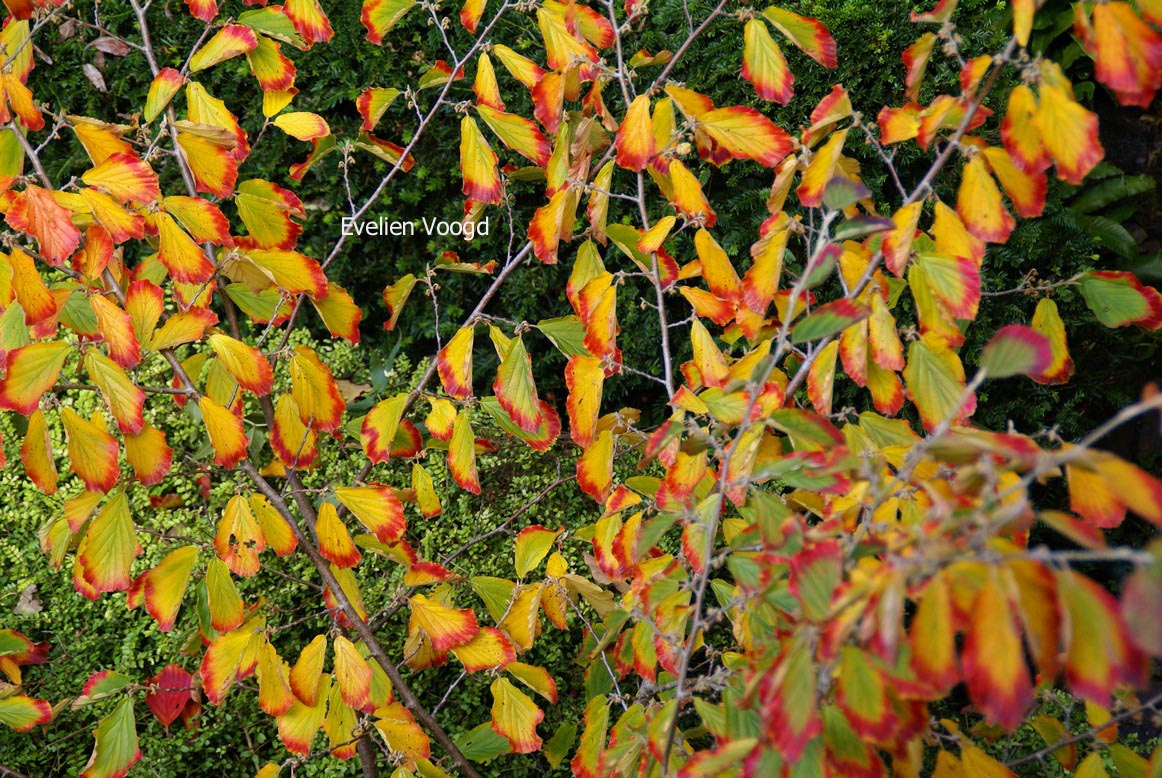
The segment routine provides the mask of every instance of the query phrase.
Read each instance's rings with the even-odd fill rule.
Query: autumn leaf
[[[133,710],[133,699],[126,695],[111,713],[102,719],[94,733],[95,743],[93,751],[88,762],[81,773],[82,778],[114,778],[125,775],[131,767],[141,759],[142,754],[138,746],[138,738]]]

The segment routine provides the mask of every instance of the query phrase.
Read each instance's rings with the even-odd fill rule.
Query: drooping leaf
[[[83,419],[71,408],[62,408],[60,417],[66,433],[71,470],[79,476],[88,491],[108,492],[114,488],[119,476],[117,461],[119,449],[116,439],[108,433],[100,414],[95,414],[92,420]]]
[[[971,415],[975,408],[975,395],[966,395],[965,377],[963,367],[958,357],[946,343],[926,335],[922,340],[912,342],[909,347],[907,364],[904,370],[905,384],[909,395],[918,408],[925,429],[933,431],[941,422],[960,423]]]
[[[507,739],[515,753],[529,753],[539,750],[543,742],[536,732],[537,725],[543,720],[544,714],[527,695],[520,691],[505,678],[498,678],[490,685],[493,697],[492,716],[492,727],[495,732]]]
[[[132,766],[141,759],[142,754],[138,746],[138,738],[133,710],[133,699],[127,695],[114,709],[111,713],[102,719],[94,733],[95,745],[89,760],[81,774],[82,778],[123,778]]]
[[[519,336],[510,341],[502,357],[493,386],[493,390],[502,407],[522,430],[534,434],[543,422],[543,415],[533,376],[531,359],[523,344],[523,339]]]
[[[456,418],[451,439],[449,443],[447,458],[448,465],[453,478],[460,487],[474,494],[480,494],[480,484],[477,472],[475,450],[475,439],[467,411],[461,411]]]
[[[780,49],[771,36],[765,24],[757,19],[752,19],[746,23],[744,30],[744,48],[742,77],[753,84],[759,97],[766,100],[771,100],[784,105],[788,103],[793,95],[794,78]]]
[[[196,546],[185,546],[169,553],[164,559],[146,573],[144,600],[146,608],[150,614],[158,623],[160,631],[167,632],[171,630],[175,623],[198,551]]]
[[[1049,364],[1036,375],[1031,376],[1035,382],[1046,384],[1059,384],[1068,381],[1074,371],[1073,361],[1068,350],[1064,325],[1054,301],[1048,298],[1044,298],[1039,301],[1031,322],[1032,328],[1047,338],[1050,344],[1051,356]]]
[[[1020,724],[1032,699],[1032,687],[1024,657],[1020,629],[1010,601],[995,578],[990,575],[973,602],[962,658],[965,680],[971,698],[990,720],[1007,729],[1014,729]]]

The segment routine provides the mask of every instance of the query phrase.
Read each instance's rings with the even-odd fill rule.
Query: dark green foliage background
[[[51,664],[28,671],[28,693],[63,702],[78,694],[89,672],[111,668],[142,679],[174,660],[194,669],[182,646],[194,625],[188,612],[168,637],[143,613],[126,614],[119,594],[91,604],[74,593],[67,570],[50,572],[37,546],[36,529],[61,506],[33,489],[18,467],[9,466],[0,478],[0,623],[54,644]],[[733,18],[716,21],[671,76],[710,93],[719,105],[753,104],[791,132],[808,124],[810,111],[835,83],[843,83],[869,123],[884,104],[901,105],[904,71],[898,55],[920,32],[907,18],[908,5],[888,0],[803,0],[786,6],[823,20],[837,39],[840,67],[828,72],[789,46],[784,48],[796,77],[796,96],[786,108],[761,103],[740,75],[743,30]],[[364,403],[407,387],[415,365],[433,352],[436,327],[433,309],[418,286],[396,331],[383,332],[386,311],[379,292],[405,272],[420,275],[441,251],[456,250],[465,261],[503,260],[510,232],[502,209],[494,209],[491,235],[468,245],[453,238],[351,239],[331,269],[331,277],[350,291],[365,311],[362,345],[327,349],[337,376],[374,386]],[[1024,380],[1001,381],[981,391],[977,423],[996,430],[1010,423],[1024,433],[1054,427],[1073,440],[1134,398],[1145,381],[1157,377],[1157,339],[1133,329],[1107,330],[1096,322],[1077,294],[1067,288],[1057,293],[1078,374],[1068,387],[1041,387]],[[336,32],[333,43],[290,54],[298,66],[296,109],[320,112],[340,139],[355,139],[360,121],[353,101],[366,86],[411,86],[436,58],[448,59],[439,36],[417,8],[380,48],[365,41],[357,1],[325,3]],[[236,690],[222,709],[206,705],[199,730],[164,732],[153,719],[139,714],[145,761],[137,770],[152,775],[242,775],[285,755],[270,720]],[[410,537],[423,556],[437,557],[477,533],[497,525],[572,466],[563,443],[559,455],[539,456],[512,444],[480,462],[485,494],[475,499],[450,487],[437,453],[430,457],[446,512],[434,521],[411,520]],[[143,104],[150,77],[140,55],[104,56],[105,95],[94,90],[81,72],[94,59],[93,31],[79,27],[67,39],[50,26],[36,40],[42,53],[29,85],[48,109],[130,123]],[[1006,246],[991,249],[985,263],[985,290],[1013,289],[1032,267],[1042,279],[1066,278],[1084,270],[1121,267],[1121,262],[1063,215],[1074,189],[1054,182],[1045,218],[1023,223]],[[336,242],[347,206],[339,153],[326,158],[298,185],[286,178],[288,166],[305,158],[310,148],[269,127],[242,169],[240,179],[264,178],[295,189],[310,211],[299,249],[323,258]],[[415,148],[416,168],[395,181],[367,217],[456,219],[461,213],[458,124],[450,112],[436,120]],[[60,711],[52,727],[24,736],[0,729],[0,763],[33,775],[75,774],[87,757],[100,707]],[[732,257],[744,258],[763,218],[771,173],[736,163],[702,173],[704,189],[720,216],[715,235]],[[531,265],[514,273],[489,310],[508,319],[533,322],[568,313],[561,291],[568,277],[572,248],[563,248],[561,265]],[[561,703],[547,708],[542,735],[580,718],[585,684],[574,658],[582,633],[548,628],[526,661],[547,666],[562,690]],[[187,497],[187,508],[164,513],[139,505],[138,519],[159,531],[184,529],[206,534],[235,485],[217,482],[210,505],[198,498],[189,479],[173,478],[164,486]],[[240,116],[252,139],[261,129],[261,92],[241,57],[196,77]],[[180,67],[203,29],[179,0],[155,0],[150,21],[161,66]],[[962,0],[957,15],[966,53],[996,51],[1004,37],[1007,2]],[[656,317],[634,305],[619,309],[626,362],[641,370],[660,372]],[[681,0],[652,0],[647,31],[630,33],[626,49],[675,49],[685,37],[687,21]],[[481,277],[440,273],[440,334],[450,337],[490,280]],[[566,484],[517,522],[576,528],[592,520],[595,511],[572,484]],[[1000,325],[1030,320],[1036,299],[1014,295],[986,300],[963,351],[971,356]],[[458,687],[439,716],[455,734],[488,719],[487,680],[473,677]],[[512,577],[512,537],[504,533],[457,559],[456,568],[466,574]],[[563,404],[563,359],[539,334],[527,336],[542,396]],[[899,201],[876,154],[853,132],[847,144],[883,212]],[[319,606],[311,594],[259,578],[279,622],[291,622]],[[136,26],[127,3],[76,2],[77,15],[133,39]],[[44,150],[48,172],[58,182],[85,171],[88,158],[68,134]],[[607,384],[606,408],[657,406],[654,384],[627,375]],[[388,170],[383,162],[355,150],[346,173],[358,204]],[[401,97],[383,119],[376,134],[401,144],[410,141],[418,118]],[[515,17],[501,22],[493,37],[539,60],[532,21]],[[424,702],[434,706],[459,672],[450,666],[411,677]],[[502,757],[484,767],[493,775],[542,775],[549,769],[543,758]],[[365,598],[376,603],[397,584],[395,564],[374,559]],[[542,201],[539,183],[513,182],[514,211],[523,225]],[[895,160],[905,184],[919,180],[931,157],[906,143]],[[357,467],[331,453],[312,479],[319,486],[350,481]],[[191,416],[167,406],[153,422],[175,435],[197,435]],[[955,88],[956,72],[935,60],[921,100]],[[35,582],[44,613],[12,616],[16,594]],[[295,646],[327,624],[320,616],[278,636],[278,645]],[[841,377],[835,407],[867,408],[867,395]],[[497,67],[509,109],[529,113],[526,93]],[[354,774],[356,765],[323,760],[300,767],[300,775]],[[17,458],[18,431],[8,419],[0,422],[10,463]],[[386,646],[402,646],[403,626],[398,620],[384,630]],[[407,480],[403,470],[381,466],[374,477],[393,483]],[[453,100],[471,99],[471,73],[452,89]],[[461,52],[471,39],[455,24],[448,34]],[[713,6],[706,0],[688,4],[696,21]],[[162,188],[179,192],[180,183],[169,165]],[[939,193],[951,202],[957,181],[946,177]],[[667,305],[676,320],[688,312],[677,298]],[[224,15],[244,11],[240,0],[226,0]],[[571,563],[580,567],[582,543],[572,541]],[[615,114],[620,113],[615,88],[604,92]],[[631,222],[636,216],[615,206],[612,218]],[[418,109],[426,111],[435,95],[421,92]],[[258,596],[254,581],[242,583],[244,597]],[[611,248],[605,258],[611,266],[622,261]],[[475,373],[487,377],[490,366],[481,360]],[[287,570],[311,577],[304,563]],[[325,336],[313,319],[313,337]],[[520,161],[501,150],[502,161]]]

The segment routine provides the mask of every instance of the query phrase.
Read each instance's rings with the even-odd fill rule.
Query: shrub
[[[122,776],[149,751],[157,769],[180,769],[183,748],[208,750],[205,766],[234,758],[269,776],[356,758],[364,775],[571,771],[577,775],[1005,775],[1052,758],[1085,774],[1145,774],[1146,757],[1102,734],[1162,702],[1143,696],[1157,654],[1162,483],[1137,465],[1094,447],[1108,432],[1162,407],[1150,390],[1093,430],[1064,439],[1047,407],[1005,428],[975,406],[989,391],[1065,384],[1076,370],[1067,324],[1090,314],[1111,331],[1154,334],[1162,324],[1162,295],[1128,271],[1076,266],[1089,258],[1073,255],[1028,281],[1016,222],[1045,214],[1050,176],[1077,187],[1103,159],[1096,121],[1053,58],[1029,56],[1037,4],[1018,0],[1007,22],[983,4],[963,23],[951,1],[912,16],[922,34],[904,49],[904,96],[883,100],[874,88],[900,33],[861,5],[820,3],[866,56],[847,88],[803,89],[838,64],[834,37],[810,9],[692,4],[467,4],[457,11],[406,0],[364,0],[361,42],[351,6],[329,18],[316,0],[245,9],[192,0],[184,10],[130,0],[128,9],[74,16],[67,0],[5,0],[1,208],[10,229],[0,275],[0,404],[25,499],[50,514],[36,540],[93,610],[123,591],[131,613],[90,635],[65,619],[50,635],[0,630],[0,721],[20,732],[78,720],[96,721],[85,777]],[[1073,25],[1098,80],[1126,105],[1149,105],[1162,79],[1157,9],[1114,2],[1076,9]],[[335,228],[391,216],[391,196],[447,219],[442,233],[401,244],[377,320],[364,322],[366,286],[384,284],[377,248]],[[1096,187],[1048,213],[1106,245],[1129,248],[1103,218]],[[73,754],[58,742],[13,751],[41,773]],[[35,64],[36,36],[70,25],[59,64]],[[78,68],[103,97],[73,94],[44,74]],[[392,350],[369,358],[358,348],[364,324],[384,325]],[[367,89],[351,90],[341,62],[368,47]],[[84,687],[42,676],[38,664],[81,662]],[[1085,717],[1054,707],[1058,688],[1085,702]],[[23,530],[17,596],[31,597]],[[158,728],[198,728],[188,739],[163,740]],[[37,104],[38,92],[97,117]],[[436,201],[453,179],[467,200]],[[117,59],[101,73],[88,46]],[[457,240],[488,222],[487,240]],[[53,577],[40,596],[64,597]],[[984,287],[1011,274],[1016,288]]]

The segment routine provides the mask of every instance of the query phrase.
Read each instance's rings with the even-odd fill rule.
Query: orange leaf
[[[92,421],[86,420],[67,407],[61,410],[61,418],[68,440],[68,452],[71,468],[82,480],[87,490],[98,492],[109,492],[117,482],[120,471],[117,465],[118,443],[106,430],[99,414],[94,414]]]
[[[130,435],[135,435],[141,432],[144,424],[143,411],[145,395],[132,381],[126,373],[111,360],[96,351],[88,351],[84,360],[86,370],[104,398],[121,432]]]
[[[309,299],[332,335],[343,338],[353,345],[359,344],[361,338],[359,327],[362,316],[362,310],[345,290],[337,284],[328,282],[325,296]]]
[[[335,487],[334,492],[336,497],[380,542],[389,544],[401,540],[406,529],[406,523],[403,506],[390,487],[379,485],[370,485],[362,487]]]
[[[211,624],[214,630],[221,632],[227,632],[240,626],[244,618],[245,608],[227,567],[223,561],[217,558],[212,558],[207,566],[205,578],[205,587]]]
[[[503,194],[503,189],[497,167],[497,157],[484,137],[474,119],[466,115],[461,122],[460,164],[463,177],[463,193],[473,201],[492,204],[500,204]]]
[[[315,430],[329,432],[339,428],[345,409],[345,404],[330,370],[319,358],[315,351],[306,346],[296,346],[290,366],[292,382],[292,395],[297,405],[302,422]]]
[[[151,123],[165,110],[185,82],[184,76],[177,70],[171,67],[167,67],[160,70],[151,83],[147,93],[144,109],[144,116],[146,123]]]
[[[412,487],[415,491],[417,504],[422,515],[429,519],[442,513],[442,507],[432,478],[426,469],[417,463],[412,466]]]
[[[946,694],[960,679],[955,650],[955,625],[953,618],[948,585],[945,576],[937,575],[929,581],[919,602],[909,633],[912,667],[918,679],[930,686],[936,694]]]
[[[163,351],[184,344],[200,340],[207,328],[217,323],[218,317],[211,311],[204,308],[195,308],[172,315],[153,335],[150,341],[150,348],[155,351]]]
[[[306,646],[302,649],[296,662],[290,672],[289,677],[291,688],[297,698],[307,705],[314,705],[318,699],[317,693],[326,653],[326,636],[318,635]]]
[[[172,465],[173,455],[172,449],[168,446],[164,433],[146,422],[139,433],[135,435],[129,434],[124,435],[126,458],[133,469],[138,480],[144,486],[158,484],[169,471]]]
[[[615,140],[618,164],[627,169],[639,172],[645,169],[656,150],[650,115],[650,101],[648,96],[643,94],[636,97],[629,106],[617,132]]]
[[[550,158],[550,142],[532,121],[517,115],[504,112],[502,106],[492,106],[485,104],[479,104],[476,109],[478,114],[503,143],[507,148],[520,154],[541,168],[547,165]]]
[[[1004,145],[1017,165],[1028,171],[1042,171],[1050,165],[1049,155],[1043,144],[1036,121],[1037,102],[1030,88],[1023,84],[1018,84],[1009,95],[1005,116],[1001,126],[1001,134]]]
[[[1124,681],[1133,683],[1138,680],[1138,654],[1129,641],[1128,633],[1117,602],[1109,593],[1094,581],[1073,571],[1063,570],[1057,576],[1061,605],[1067,625],[1065,629],[1068,643],[1065,661],[1065,672],[1072,691],[1085,699],[1102,706],[1108,706],[1115,686]]]
[[[330,675],[323,675],[318,678],[316,688],[313,694],[315,701],[309,704],[296,700],[287,711],[277,719],[279,737],[289,751],[305,756],[310,753],[312,742],[322,725],[331,691],[332,683]]]
[[[501,406],[521,429],[531,434],[535,434],[543,422],[543,415],[533,376],[531,359],[523,344],[523,338],[518,335],[509,342],[501,357],[496,378],[492,388]]]
[[[159,236],[159,245],[158,258],[169,272],[174,281],[181,283],[201,284],[209,280],[213,275],[215,268],[202,250],[168,213],[157,213],[153,217]]]
[[[218,525],[214,540],[214,550],[236,576],[249,577],[255,575],[260,568],[258,554],[266,548],[265,539],[247,499],[240,495],[235,495],[229,500]]]
[[[773,100],[785,106],[793,95],[794,78],[780,49],[771,36],[765,24],[757,19],[750,19],[744,29],[744,47],[742,77],[753,84],[759,97],[765,100]]]
[[[135,156],[124,153],[115,153],[82,175],[82,181],[124,203],[150,203],[160,197],[160,190],[156,173],[144,162]]]
[[[757,111],[747,107],[737,106],[711,110],[701,115],[697,120],[699,129],[721,146],[730,157],[736,159],[751,159],[769,168],[774,168],[793,148],[788,134]]]
[[[835,41],[825,26],[817,19],[802,16],[775,6],[770,6],[763,11],[763,15],[798,48],[826,68],[833,69],[837,67]]]
[[[244,255],[255,265],[278,287],[292,294],[305,294],[313,298],[321,298],[327,294],[327,279],[317,261],[298,252],[275,249],[248,249]]]
[[[1104,157],[1104,150],[1098,138],[1098,123],[1096,115],[1082,107],[1064,87],[1042,83],[1039,92],[1039,102],[1034,121],[1046,150],[1055,163],[1058,177],[1071,184],[1080,184],[1083,178]]]
[[[1047,188],[1047,179],[1043,171],[1024,171],[1003,147],[988,147],[982,152],[991,170],[1001,184],[1012,203],[1018,216],[1025,218],[1039,217],[1043,213]]]
[[[124,591],[130,588],[132,560],[142,551],[137,543],[127,497],[122,491],[110,497],[100,512],[92,521],[78,549],[77,557],[84,579],[96,592]]]
[[[198,551],[197,546],[185,546],[170,553],[146,573],[144,592],[144,601],[146,609],[158,623],[160,632],[167,632],[173,629]]]
[[[427,760],[430,755],[430,742],[428,736],[415,721],[413,716],[403,704],[396,702],[378,709],[374,712],[376,717],[375,726],[391,750],[403,754],[406,758],[414,760]]]
[[[344,704],[355,710],[361,710],[366,706],[370,698],[372,670],[368,663],[359,653],[354,644],[342,635],[337,635],[334,641],[334,675]]]
[[[292,528],[263,495],[256,494],[251,496],[250,501],[251,509],[257,518],[264,538],[268,547],[281,557],[285,557],[294,552],[297,545],[297,538]]]
[[[543,742],[536,732],[537,725],[543,720],[544,714],[527,695],[520,691],[505,678],[497,678],[490,687],[493,697],[491,728],[507,740],[515,753],[531,753],[539,750]]]
[[[599,360],[590,356],[575,355],[569,358],[565,376],[569,394],[566,405],[569,417],[571,438],[582,448],[588,447],[593,441],[600,409],[604,376],[604,371]]]
[[[1127,2],[1112,2],[1094,6],[1091,31],[1082,25],[1083,37],[1095,60],[1095,78],[1114,91],[1122,105],[1132,105],[1144,108],[1149,107],[1162,79],[1162,36],[1139,17]]]
[[[0,381],[0,408],[15,411],[27,417],[38,408],[41,397],[52,388],[71,349],[66,342],[52,341],[31,344],[14,350],[8,354],[6,375]]]
[[[318,509],[316,527],[320,553],[337,567],[342,569],[354,566],[361,560],[362,555],[354,544],[344,523],[340,518],[334,505],[325,501]]]
[[[164,199],[165,210],[177,219],[193,238],[197,242],[208,242],[218,245],[233,245],[230,233],[230,223],[218,207],[199,197],[169,196]]]
[[[333,36],[333,31],[328,18],[317,0],[287,0],[285,4],[285,14],[291,19],[295,29],[304,39],[307,43],[307,47],[316,42],[328,42]]]
[[[1015,729],[1024,719],[1025,712],[1032,701],[1032,688],[1025,661],[1020,631],[1008,597],[994,577],[990,575],[976,596],[971,610],[962,657],[965,681],[971,698],[990,720],[1007,729]]]
[[[360,431],[360,442],[365,453],[371,461],[377,463],[386,462],[391,457],[393,444],[400,429],[401,421],[407,401],[407,394],[399,394],[392,398],[377,403],[364,418]]]
[[[314,141],[329,136],[331,131],[325,119],[317,114],[309,112],[291,112],[280,115],[274,119],[272,123],[291,137],[304,142]]]
[[[472,640],[451,648],[452,653],[463,663],[466,672],[471,673],[501,668],[516,660],[516,652],[511,642],[503,632],[494,627],[483,627]]]
[[[995,243],[1005,243],[1015,226],[1015,221],[1004,207],[998,187],[989,174],[982,157],[977,154],[963,168],[962,179],[958,194],[957,211],[972,234],[985,241]]]
[[[226,370],[231,374],[241,387],[261,397],[269,393],[273,385],[273,370],[262,352],[222,333],[213,333],[208,340]]]
[[[44,494],[51,495],[56,493],[58,485],[58,478],[49,435],[43,411],[35,409],[29,418],[26,432],[21,445],[21,460],[28,476]]]
[[[418,594],[410,597],[411,611],[411,624],[409,631],[418,628],[428,637],[435,651],[444,652],[469,642],[475,637],[479,630],[475,615],[471,610],[453,608]]]
[[[256,669],[259,690],[258,699],[259,706],[267,715],[280,716],[289,710],[296,701],[290,689],[288,677],[289,671],[287,664],[278,654],[273,645],[266,641],[260,649]]]
[[[7,258],[7,263],[11,268],[11,290],[23,309],[25,323],[30,326],[42,324],[52,326],[58,314],[59,305],[53,294],[45,284],[31,258],[18,248],[13,247]]]
[[[480,487],[475,458],[475,440],[467,411],[460,411],[453,426],[453,433],[448,447],[447,462],[453,478],[460,487],[474,494],[479,494]]]
[[[232,412],[208,397],[202,396],[198,403],[209,438],[215,452],[214,459],[215,464],[229,468],[234,466],[247,457],[247,448],[248,440],[243,428],[242,420]]]
[[[225,198],[232,196],[238,173],[236,160],[231,151],[234,147],[234,142],[223,140],[218,134],[208,137],[185,126],[184,131],[179,130],[177,142],[194,176],[197,191]]]
[[[6,220],[13,228],[34,237],[38,242],[40,253],[49,263],[59,266],[74,253],[79,245],[82,234],[72,223],[69,211],[60,205],[51,192],[35,185],[29,184],[24,191],[15,194],[6,214]]]
[[[765,733],[778,748],[784,758],[793,763],[801,757],[808,742],[822,731],[816,688],[816,670],[807,645],[801,639],[787,641],[774,667],[763,677],[760,689],[762,709],[762,726]]]
[[[603,504],[607,498],[612,484],[614,443],[611,431],[607,429],[600,432],[594,441],[584,452],[577,464],[577,477],[580,488],[599,503]]]
[[[822,205],[824,192],[835,174],[842,156],[842,152],[848,131],[844,130],[833,134],[826,144],[816,151],[807,169],[803,174],[800,185],[795,192],[805,207],[818,207]]]
[[[299,411],[299,407],[291,395],[282,395],[274,406],[274,426],[271,431],[271,447],[280,461],[290,468],[304,470],[313,467],[318,456],[315,431],[302,422]]]
[[[134,330],[131,315],[101,295],[94,295],[88,299],[97,320],[98,327],[109,349],[109,355],[114,363],[125,369],[130,369],[140,362],[140,345]]]
[[[442,349],[436,359],[440,383],[444,383],[444,392],[458,399],[467,399],[472,396],[472,344],[475,326],[469,325],[460,329]]]
[[[1049,339],[1052,351],[1052,360],[1049,366],[1039,374],[1032,377],[1034,381],[1044,384],[1062,384],[1067,382],[1074,372],[1074,364],[1068,350],[1065,329],[1055,302],[1049,298],[1042,298],[1038,303],[1031,322],[1031,326]]]

